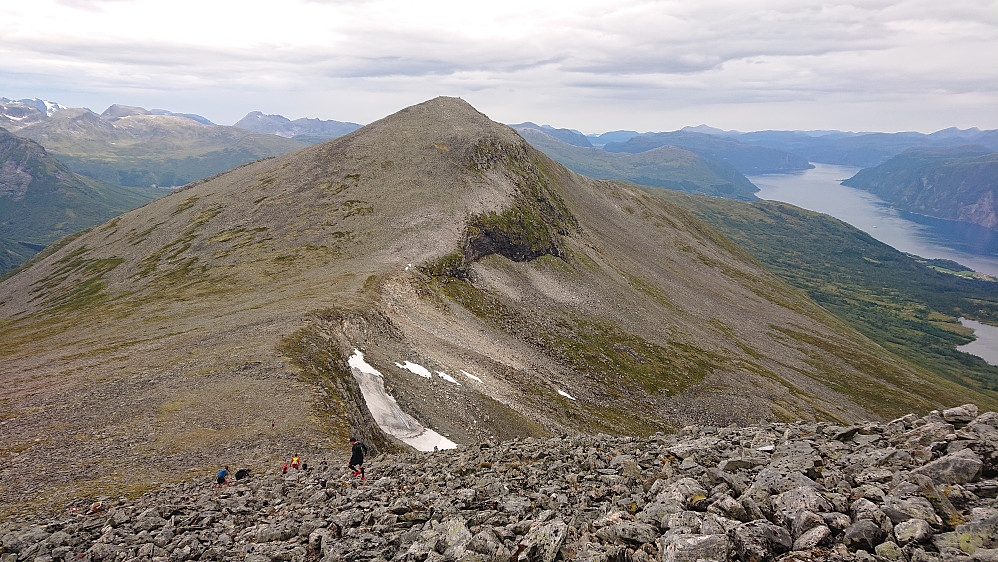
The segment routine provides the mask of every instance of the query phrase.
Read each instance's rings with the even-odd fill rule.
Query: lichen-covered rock
[[[793,546],[793,550],[811,550],[815,548],[831,535],[831,531],[826,525],[820,525],[807,530],[794,541]]]
[[[893,533],[897,543],[901,545],[905,545],[915,542],[924,542],[932,536],[932,528],[929,523],[922,519],[913,518],[897,523],[894,528]]]
[[[684,535],[678,534],[661,538],[659,542],[660,558],[662,562],[689,562],[712,561],[728,561],[731,547],[727,535],[708,535],[694,534]]]
[[[881,526],[869,519],[861,519],[849,526],[844,533],[843,542],[847,548],[853,551],[861,549],[868,551],[872,551],[883,541],[885,534]]]
[[[946,422],[956,424],[966,424],[974,420],[978,415],[978,407],[973,404],[966,404],[964,405],[944,410],[942,413],[942,417]]]
[[[728,534],[732,544],[732,549],[741,560],[763,561],[772,560],[778,555],[789,551],[793,544],[790,533],[784,528],[763,520],[758,520],[739,525]]]
[[[970,482],[979,477],[984,463],[976,453],[969,449],[964,449],[958,452],[940,458],[914,470],[913,474],[923,474],[932,479],[934,483],[943,485],[952,484],[962,484]]]

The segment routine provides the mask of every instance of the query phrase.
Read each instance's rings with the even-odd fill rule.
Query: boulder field
[[[365,481],[346,468],[346,453],[330,467],[253,476],[216,488],[214,474],[128,499],[79,502],[56,515],[15,518],[0,523],[0,562],[70,560],[158,560],[167,561],[241,559],[250,562],[326,560],[419,561],[527,561],[868,560],[998,560],[998,415],[970,404],[918,417],[914,413],[895,420],[843,426],[828,422],[772,423],[741,427],[689,426],[674,434],[656,434],[646,438],[580,435],[469,445],[446,451],[369,457]]]

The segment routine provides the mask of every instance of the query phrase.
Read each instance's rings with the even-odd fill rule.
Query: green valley
[[[683,194],[661,189],[644,189],[682,205],[735,241],[786,282],[805,291],[814,300],[889,351],[923,369],[976,388],[993,397],[998,389],[998,368],[977,357],[957,351],[956,347],[972,340],[956,319],[960,316],[998,325],[998,284],[984,280],[967,278],[941,272],[909,255],[902,253],[837,219],[783,203],[769,201],[743,202]]]

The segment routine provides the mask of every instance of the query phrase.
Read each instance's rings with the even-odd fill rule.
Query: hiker
[[[281,469],[282,473],[283,474],[287,474],[288,470],[288,462],[285,462]]]
[[[291,462],[291,468],[293,468],[297,470],[300,468],[300,462],[301,462],[300,458],[296,455],[292,457]]]
[[[237,480],[241,480],[245,478],[249,478],[250,476],[250,469],[243,468],[245,469],[243,469],[238,470],[235,474],[235,479]]]
[[[364,480],[365,476],[363,465],[365,455],[367,451],[366,446],[355,438],[351,437],[349,440],[352,446],[352,453],[348,465],[349,468],[354,470],[353,476],[360,475],[361,479]]]
[[[229,473],[228,468],[230,467],[226,466],[219,471],[216,478],[217,486],[220,489],[222,486],[228,484],[226,479]]]

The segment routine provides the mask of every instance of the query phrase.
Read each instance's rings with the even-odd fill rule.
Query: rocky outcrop
[[[369,461],[367,481],[353,478],[345,467],[254,477],[217,489],[210,476],[136,498],[72,506],[58,518],[12,519],[0,524],[1,560],[207,560],[239,558],[249,561],[306,560],[462,561],[495,560],[681,561],[704,560],[994,560],[998,552],[998,412],[978,413],[972,404],[920,417],[910,415],[890,422],[840,426],[827,423],[771,424],[738,428],[688,427],[673,435],[659,434],[646,439],[604,436],[583,436],[484,444],[437,453],[379,457]]]

